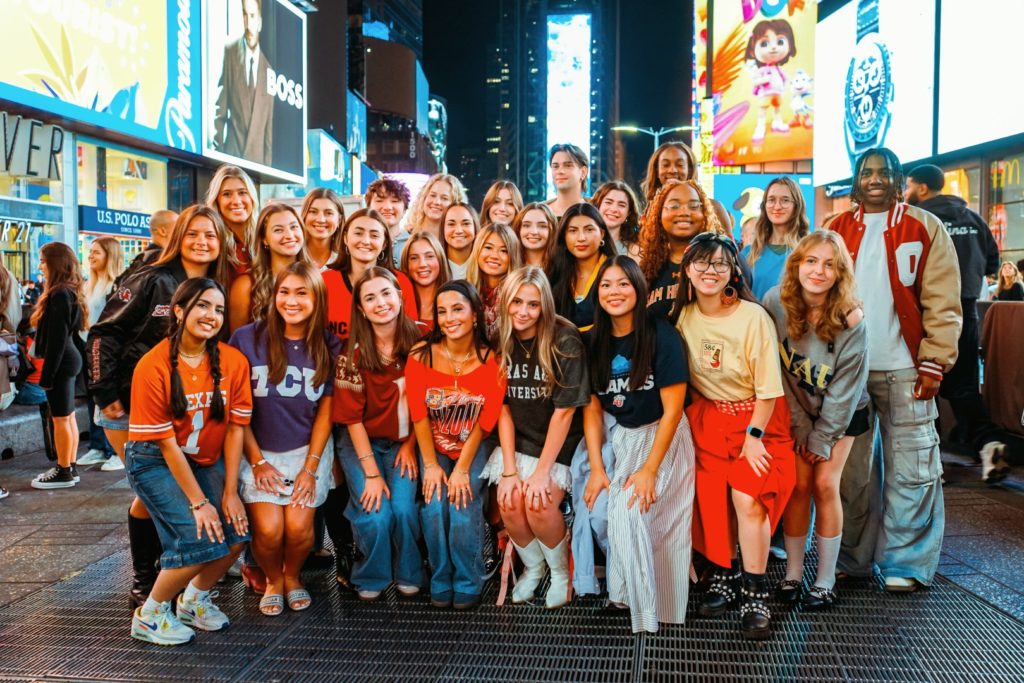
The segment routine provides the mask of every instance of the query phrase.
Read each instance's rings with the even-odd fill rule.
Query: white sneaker
[[[85,455],[77,459],[76,464],[82,466],[86,466],[105,463],[107,460],[107,455],[102,451],[98,449],[90,449]]]
[[[225,577],[230,576],[230,577],[241,578],[242,576],[242,556],[240,555],[235,561],[228,569],[225,574]],[[225,579],[222,577],[222,581]]]
[[[896,577],[885,577],[885,590],[889,592],[914,592],[918,588],[918,584],[916,580],[912,578]]]
[[[177,617],[183,623],[205,631],[219,631],[228,627],[231,621],[211,600],[219,594],[216,592],[207,591],[204,595],[193,600],[186,600],[183,592],[179,597],[176,604]]]
[[[381,591],[367,590],[358,590],[357,593],[359,599],[368,602],[376,601],[380,596],[382,592]]]
[[[124,464],[118,456],[114,455],[106,459],[100,469],[103,471],[120,471],[125,469]]]
[[[412,597],[418,595],[421,590],[419,586],[397,583],[396,588],[400,595],[404,597]]]
[[[1005,460],[1005,452],[1006,446],[1003,442],[993,441],[985,444],[979,453],[982,464],[982,472],[983,480],[987,483],[995,483],[1004,479],[1009,474],[1009,466]]]
[[[144,613],[142,606],[136,609],[132,618],[131,637],[157,645],[170,646],[186,644],[195,639],[195,632],[190,628],[182,624],[171,611],[169,602],[160,603],[158,610],[153,613]]]

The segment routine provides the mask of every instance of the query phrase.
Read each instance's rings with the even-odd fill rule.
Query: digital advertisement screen
[[[200,43],[199,1],[113,3],[108,0],[78,0],[74,3],[40,2],[33,0],[0,0],[0,44],[4,45],[6,57],[0,64],[0,98],[162,145],[194,153],[201,153],[200,61],[198,51],[190,48]]]
[[[366,161],[367,117],[367,108],[363,100],[350,91],[346,91],[347,100],[346,109],[347,126],[346,135],[346,147],[350,153],[357,156],[362,161]]]
[[[942,2],[941,10],[938,153],[944,153],[1024,132],[1024,93],[1016,82],[1021,52],[1021,28],[1024,24],[1024,3],[999,0],[973,0],[969,2]]]
[[[718,2],[714,4],[712,35],[714,44],[711,56],[711,87],[714,99],[714,165],[730,165],[811,158],[814,122],[815,82],[814,58],[817,3],[794,3],[783,0],[754,0],[745,2]]]
[[[743,229],[745,225],[750,231],[760,214],[760,206],[767,185],[778,176],[770,174],[715,174],[714,179],[714,187],[715,199],[722,203],[732,216],[734,225],[733,236],[737,242],[750,243],[749,234],[744,240]],[[813,228],[814,224],[814,188],[810,174],[792,174],[788,176],[798,184],[805,204],[805,212]]]
[[[590,144],[591,90],[591,14],[556,14],[547,16],[547,150],[555,144],[573,143],[589,154]],[[555,190],[549,176],[547,182],[547,196],[554,196]]]
[[[852,162],[864,149],[880,146],[891,148],[904,164],[932,156],[934,51],[935,43],[935,0],[880,0],[876,3],[852,0],[818,24],[817,42],[829,48],[817,50],[815,63],[816,83],[814,137],[814,184],[819,185],[845,180],[852,175]],[[858,6],[862,3],[875,11],[864,11],[858,23]]]
[[[306,16],[285,0],[205,0],[204,9],[203,90],[206,109],[204,155],[294,182],[304,183],[306,168],[304,156],[306,137]]]

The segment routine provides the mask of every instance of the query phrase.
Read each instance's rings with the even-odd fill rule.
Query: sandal
[[[278,616],[283,613],[284,607],[284,596],[277,594],[269,594],[263,596],[259,602],[259,608],[262,614],[269,617]]]
[[[288,592],[287,597],[288,607],[294,611],[301,611],[309,608],[311,604],[311,596],[307,589],[299,588]]]

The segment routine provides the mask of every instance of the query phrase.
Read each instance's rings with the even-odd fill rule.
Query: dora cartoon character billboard
[[[715,110],[714,159],[716,165],[736,165],[773,161],[808,159],[812,157],[814,117],[814,39],[817,16],[816,3],[812,0],[714,0],[712,17],[711,86]]]

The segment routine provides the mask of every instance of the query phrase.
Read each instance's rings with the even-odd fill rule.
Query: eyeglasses
[[[664,210],[672,212],[679,211],[684,206],[691,211],[696,211],[700,210],[704,207],[701,202],[697,200],[693,200],[684,204],[680,202],[669,202],[664,205]]]
[[[765,200],[765,205],[769,207],[778,206],[784,208],[788,208],[794,205],[795,202],[791,198],[787,197],[778,198],[774,197],[770,197]]]
[[[695,260],[691,264],[696,271],[700,273],[707,272],[709,268],[713,268],[717,274],[723,274],[728,273],[731,269],[731,265],[728,261],[722,260],[709,261],[707,260]]]

